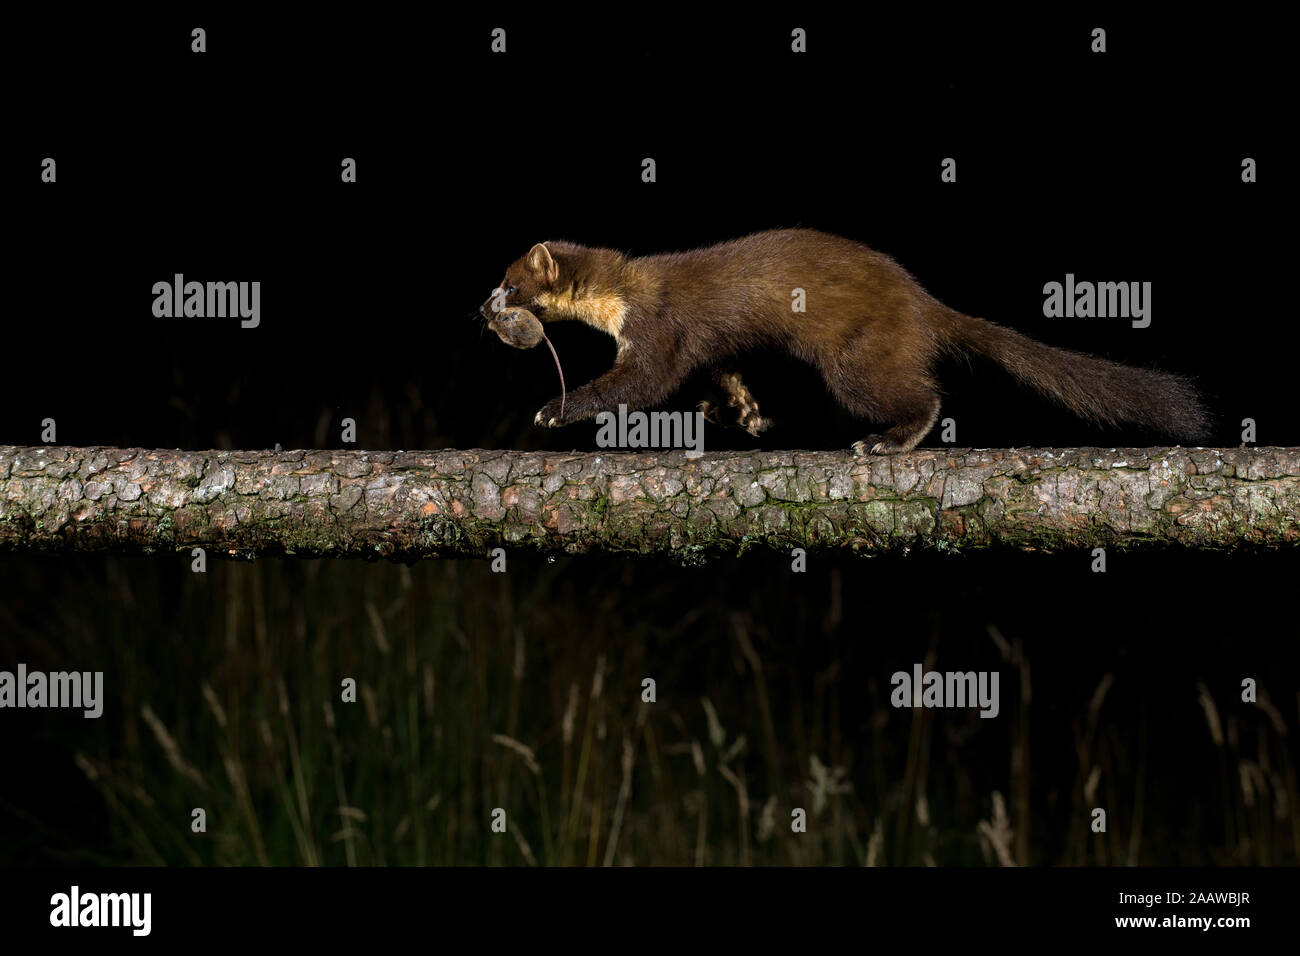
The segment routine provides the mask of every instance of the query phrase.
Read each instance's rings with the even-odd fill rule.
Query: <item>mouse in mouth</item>
[[[488,327],[507,345],[520,349],[530,349],[535,347],[546,338],[541,321],[529,309],[519,308],[507,308],[488,317]]]
[[[493,312],[487,319],[489,328],[507,345],[524,350],[533,348],[542,342],[546,343],[554,359],[561,384],[560,417],[562,421],[567,393],[562,367],[554,346],[546,336],[541,322],[533,312],[525,308],[513,307]]]

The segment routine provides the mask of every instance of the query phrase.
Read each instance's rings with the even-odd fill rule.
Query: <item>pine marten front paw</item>
[[[543,406],[536,414],[534,418],[534,424],[544,427],[558,427],[566,423],[561,417],[561,403],[559,399],[555,399]]]

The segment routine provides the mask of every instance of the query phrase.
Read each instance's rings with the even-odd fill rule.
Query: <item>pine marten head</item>
[[[508,329],[524,327],[492,322],[510,310],[526,310],[538,323],[567,319],[580,321],[620,338],[626,307],[618,279],[620,254],[562,243],[539,243],[508,267],[500,286],[479,310],[492,328],[509,344],[515,344],[498,326]],[[536,344],[541,337],[526,336],[532,345],[517,345],[527,349]]]
[[[559,278],[559,266],[546,245],[538,243],[522,258],[509,267],[501,284],[480,309],[490,328],[507,344],[520,349],[530,349],[545,341],[554,359],[561,384],[561,397],[559,418],[563,418],[566,395],[563,372],[556,350],[546,336],[538,316],[549,310],[544,296],[552,295]]]
[[[526,255],[517,260],[508,267],[504,278],[492,295],[479,309],[495,332],[510,344],[515,344],[502,334],[502,329],[522,328],[526,325],[537,324],[537,336],[530,345],[521,345],[516,347],[532,347],[541,341],[539,319],[547,313],[547,306],[538,299],[552,291],[559,277],[559,265],[546,245],[540,243],[533,246]],[[506,314],[517,315],[521,311],[528,313],[531,323],[515,318],[504,320]]]
[[[538,297],[550,289],[558,278],[558,265],[545,244],[537,244],[523,257],[510,265],[500,285],[480,308],[480,312],[488,322],[489,328],[507,344],[520,349],[530,349],[539,344],[545,337],[539,316],[546,314],[546,307],[537,302]]]

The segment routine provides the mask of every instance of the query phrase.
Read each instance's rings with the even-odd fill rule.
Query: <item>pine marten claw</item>
[[[698,403],[697,408],[700,413],[704,416],[705,420],[715,424],[724,425],[726,424],[719,413],[718,407],[712,402],[706,400]]]
[[[894,450],[881,435],[870,435],[865,439],[854,442],[851,447],[852,452],[857,456],[861,456],[887,454]]]
[[[560,418],[559,405],[559,401],[553,401],[542,407],[535,415],[534,420],[534,424],[539,426],[552,428],[557,427],[561,424]]]
[[[765,431],[772,427],[774,423],[772,419],[763,417],[755,413],[751,414],[745,414],[741,416],[740,423],[748,433],[753,436],[757,437]]]

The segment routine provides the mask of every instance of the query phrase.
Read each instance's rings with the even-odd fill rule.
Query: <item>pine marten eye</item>
[[[517,287],[513,285],[509,285],[506,290],[506,294],[508,295],[512,294],[517,291]]]

